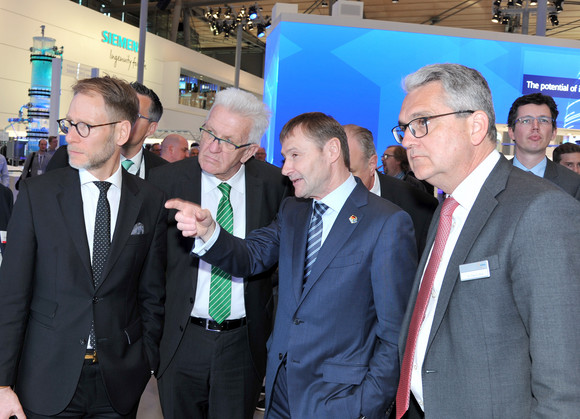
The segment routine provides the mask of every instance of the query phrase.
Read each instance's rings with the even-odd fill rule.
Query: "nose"
[[[417,140],[410,132],[409,128],[408,127],[405,131],[404,135],[403,140],[401,143],[402,146],[408,149],[411,145],[415,143]]]
[[[209,150],[213,153],[219,153],[221,150],[221,144],[218,140],[214,138],[209,145]]]
[[[281,171],[281,173],[285,176],[289,176],[290,171],[291,173],[290,165],[288,161],[289,160],[284,160],[283,165]]]
[[[537,118],[533,118],[535,119],[532,119],[532,127],[535,129],[539,129],[540,124]]]

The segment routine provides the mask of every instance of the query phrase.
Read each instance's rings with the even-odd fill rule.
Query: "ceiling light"
[[[521,7],[522,7],[523,3],[523,0],[515,0],[515,2],[516,6]]]
[[[550,14],[550,19],[552,26],[557,26],[559,25],[559,21],[557,15],[555,14]]]
[[[252,21],[253,20],[257,18],[258,16],[257,10],[255,5],[249,8],[249,13],[248,11],[249,17]]]
[[[501,18],[501,13],[497,10],[496,10],[491,20],[494,23],[499,23]]]
[[[264,37],[265,35],[265,28],[263,24],[259,23],[258,25],[257,23],[257,37],[260,38]]]

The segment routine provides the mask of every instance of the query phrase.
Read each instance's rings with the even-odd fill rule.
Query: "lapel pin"
[[[352,224],[353,224],[357,223],[358,219],[355,215],[351,215],[349,218],[349,222]]]

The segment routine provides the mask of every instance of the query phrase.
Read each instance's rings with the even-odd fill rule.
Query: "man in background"
[[[552,161],[546,157],[546,149],[551,141],[555,140],[557,133],[556,119],[559,113],[555,102],[551,96],[534,93],[522,96],[515,100],[510,109],[508,116],[508,133],[515,146],[513,164],[524,171],[528,171],[553,183],[580,201],[580,176]]]
[[[159,143],[155,143],[151,145],[150,151],[155,154],[158,155],[162,154],[161,153],[161,146]]]
[[[110,76],[79,80],[73,87],[74,94],[66,117],[57,121],[67,140],[70,166],[22,182],[19,195],[8,228],[6,252],[0,271],[0,397],[0,417],[38,418],[55,417],[89,417],[134,418],[141,394],[152,373],[158,369],[163,317],[166,223],[166,212],[163,207],[164,196],[158,189],[123,170],[120,164],[120,147],[127,141],[138,113],[138,99],[128,83]]]
[[[133,127],[129,139],[122,148],[121,164],[129,173],[137,175],[143,179],[147,179],[151,169],[168,163],[164,159],[145,149],[143,145],[147,137],[155,133],[158,123],[162,116],[163,108],[160,100],[156,93],[151,89],[138,82],[132,82],[131,85],[136,92],[139,100],[139,113],[138,118]]]
[[[580,335],[577,326],[580,322],[580,280],[580,260],[576,253],[580,245],[580,203],[552,184],[519,170],[496,150],[495,114],[489,85],[478,71],[456,64],[437,64],[424,67],[405,78],[406,94],[393,135],[407,148],[411,167],[418,178],[426,180],[449,195],[435,214],[428,238],[427,247],[419,264],[400,338],[401,375],[396,402],[396,418],[470,418],[474,419],[505,418],[576,417],[580,407],[578,392],[580,384]]]
[[[434,212],[438,205],[437,199],[401,180],[379,173],[376,168],[378,158],[374,144],[373,135],[368,129],[355,125],[350,124],[344,126],[348,141],[350,157],[350,169],[353,174],[361,179],[363,183],[371,192],[388,200],[399,206],[411,216],[415,231],[415,235],[419,257],[422,253],[426,242],[428,229]]]
[[[56,151],[58,148],[58,137],[56,136],[49,136],[48,139],[48,147],[47,154],[49,154],[52,158],[52,156]]]
[[[580,174],[580,145],[573,143],[565,143],[560,145],[553,150],[553,158],[554,162],[568,168],[578,174]]]
[[[47,149],[47,139],[41,139],[38,143],[39,151],[33,151],[28,155],[23,167],[21,176],[19,180],[17,189],[19,189],[19,185],[21,180],[31,177],[39,176],[45,172],[48,164],[51,159],[52,155],[48,154]]]
[[[263,147],[259,147],[254,156],[256,159],[262,161],[266,161],[266,151]]]
[[[189,146],[187,140],[183,136],[176,134],[170,134],[164,138],[161,144],[161,152],[160,156],[167,161],[171,163],[177,161],[183,160],[189,156]]]
[[[407,155],[405,148],[399,145],[388,146],[383,155],[382,159],[384,174],[404,181],[424,192],[427,192],[433,195],[433,190],[432,186],[418,180],[411,171]]]
[[[271,332],[273,311],[272,282],[274,268],[259,275],[246,275],[223,280],[223,272],[210,264],[199,260],[191,254],[195,239],[183,237],[175,220],[175,212],[169,212],[166,319],[161,348],[159,388],[164,417],[168,419],[197,418],[252,419],[266,369],[266,342]],[[232,233],[242,238],[254,229],[268,225],[276,216],[281,202],[290,192],[290,186],[277,167],[252,158],[269,123],[269,112],[266,106],[250,93],[232,88],[218,92],[201,130],[199,155],[154,170],[150,180],[164,191],[168,198],[180,198],[210,208],[214,215],[227,213]]]

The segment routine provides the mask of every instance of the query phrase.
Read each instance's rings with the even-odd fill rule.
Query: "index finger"
[[[170,209],[174,209],[193,215],[196,211],[196,210],[201,208],[197,204],[177,198],[168,200],[165,204],[165,208]]]

